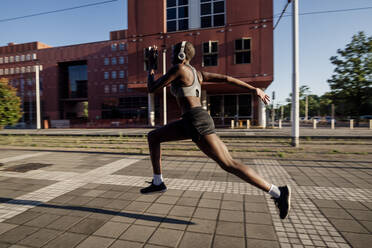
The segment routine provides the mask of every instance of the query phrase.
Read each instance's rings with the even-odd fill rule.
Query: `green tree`
[[[335,104],[336,108],[336,113],[345,116],[356,116],[357,120],[357,124],[359,124],[359,116],[363,114],[370,114],[372,105],[371,99],[372,79],[372,36],[368,37],[362,32],[360,32],[353,36],[351,41],[344,50],[339,49],[337,50],[338,56],[333,56],[329,59],[336,67],[332,76],[328,81],[331,91],[332,100]]]
[[[1,78],[0,81],[0,129],[7,125],[13,125],[17,123],[18,121],[22,116],[21,105],[21,101],[19,97],[17,95],[17,89],[9,85],[7,79]]]

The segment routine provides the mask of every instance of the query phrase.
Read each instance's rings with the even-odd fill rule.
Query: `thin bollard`
[[[246,125],[247,129],[250,129],[250,120],[246,120]]]
[[[350,119],[350,129],[353,129],[354,127],[354,120],[352,119]]]
[[[235,128],[234,124],[234,120],[231,120],[231,128],[234,129]]]
[[[335,121],[333,118],[331,121],[331,129],[335,129]]]
[[[370,120],[369,121],[369,129],[372,129],[372,119]]]
[[[313,129],[316,129],[317,127],[317,120],[315,119],[313,119]]]
[[[283,120],[279,119],[279,129],[283,128],[282,127],[282,121]]]

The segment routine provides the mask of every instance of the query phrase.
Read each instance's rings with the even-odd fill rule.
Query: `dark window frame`
[[[252,42],[252,38],[248,37],[242,37],[241,39],[236,39],[234,42],[234,64],[251,64],[252,62],[252,56],[251,52]],[[237,63],[237,54],[243,54],[244,57],[244,54],[248,54],[248,61],[250,62],[244,63]],[[241,49],[237,49],[236,45],[236,41],[237,41],[239,40],[243,43],[240,44],[242,45]],[[246,48],[244,45],[244,41],[248,41],[247,40],[249,41],[249,48]]]
[[[219,50],[218,45],[218,41],[214,40],[208,40],[210,41],[206,42],[203,43],[202,48],[202,55],[203,53],[202,60],[202,67],[218,66],[218,56]],[[206,56],[210,57],[214,56],[212,57],[216,56],[216,64],[206,65],[205,61]],[[217,51],[212,51],[213,45],[211,44],[216,43],[217,43]],[[208,52],[205,52],[204,49],[204,45],[206,44],[208,43]]]

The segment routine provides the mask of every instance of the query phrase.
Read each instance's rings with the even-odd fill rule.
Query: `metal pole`
[[[166,91],[166,87],[167,86],[163,87],[163,124],[166,125],[167,123],[167,98]],[[164,47],[163,52],[163,75],[167,74],[166,73],[166,53],[167,51]]]
[[[293,0],[292,10],[293,14],[293,71],[292,94],[292,115],[293,119],[292,124],[292,146],[297,147],[299,146],[299,31],[299,27],[298,4],[298,0]]]
[[[36,119],[37,129],[41,129],[41,121],[40,98],[40,86],[39,73],[39,69],[40,69],[39,65],[37,65],[33,68],[35,68],[35,75],[36,93]]]
[[[305,121],[309,120],[308,119],[308,97],[306,94],[305,101]]]

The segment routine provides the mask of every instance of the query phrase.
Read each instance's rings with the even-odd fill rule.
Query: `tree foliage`
[[[351,42],[347,44],[345,49],[337,49],[337,55],[330,58],[332,64],[336,66],[334,73],[328,81],[331,89],[330,95],[336,106],[336,113],[345,116],[356,116],[359,120],[359,116],[365,114],[371,114],[372,110],[372,46],[372,36],[368,37],[362,31],[353,36]]]
[[[17,96],[17,92],[16,88],[15,88],[10,85],[9,85],[7,80],[1,77],[0,82],[0,129],[7,125],[15,125],[22,116],[21,105],[21,99]]]

